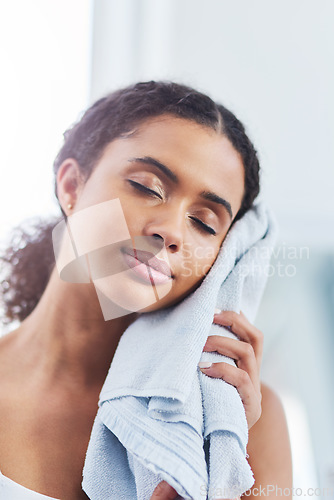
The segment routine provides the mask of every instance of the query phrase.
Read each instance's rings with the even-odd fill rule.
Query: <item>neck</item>
[[[93,284],[69,284],[60,280],[58,273],[54,270],[44,293],[35,309],[21,324],[19,334],[17,338],[23,354],[22,363],[28,364],[37,378],[39,383],[46,387],[62,384],[72,388],[101,388],[105,379],[119,341],[126,328],[139,316],[136,312],[108,321],[104,320],[95,289]]]

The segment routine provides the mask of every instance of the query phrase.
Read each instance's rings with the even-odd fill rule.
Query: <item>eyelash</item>
[[[130,179],[128,179],[128,182],[136,189],[148,195],[153,197],[157,197],[160,199],[162,199],[161,195],[155,191],[137,182]],[[194,217],[189,217],[192,221],[196,223],[199,230],[206,233],[206,234],[215,235],[217,234],[215,230],[211,227],[202,222],[201,220]]]
[[[153,197],[157,197],[160,199],[162,199],[161,195],[155,191],[145,186],[130,179],[128,180],[132,186],[138,190],[147,194],[148,194]]]

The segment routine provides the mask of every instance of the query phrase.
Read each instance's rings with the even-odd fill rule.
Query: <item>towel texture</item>
[[[254,320],[265,285],[271,254],[276,238],[276,222],[263,202],[257,202],[230,230],[210,271],[197,289],[176,306],[139,316],[122,335],[100,395],[99,406],[86,455],[82,486],[91,500],[149,500],[158,483],[165,479],[183,499],[208,500],[234,497],[242,494],[254,484],[254,478],[246,456],[248,429],[244,407],[237,389],[221,379],[210,378],[198,369],[198,361],[227,362],[235,365],[234,360],[217,353],[202,352],[208,335],[219,335],[237,338],[229,329],[212,323],[215,309],[242,311],[250,321]]]

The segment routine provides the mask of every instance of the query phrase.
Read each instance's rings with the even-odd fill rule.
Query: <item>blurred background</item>
[[[0,0],[0,56],[2,75],[0,82],[0,130],[1,152],[0,179],[0,243],[4,245],[11,228],[27,217],[59,214],[53,191],[52,163],[62,142],[62,134],[93,101],[112,90],[139,80],[168,79],[194,86],[230,108],[245,125],[258,150],[262,168],[262,197],[266,199],[275,213],[280,229],[279,239],[273,255],[270,276],[256,324],[265,334],[262,380],[274,388],[279,395],[286,411],[292,446],[295,489],[319,488],[313,496],[334,499],[334,362],[334,127],[334,32],[333,28],[334,4],[331,0],[281,0],[275,3],[264,0],[88,0]]]

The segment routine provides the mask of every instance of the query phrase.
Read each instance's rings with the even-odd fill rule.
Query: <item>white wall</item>
[[[90,67],[91,0],[0,0],[0,62],[1,66],[0,95],[0,240],[6,235],[12,226],[18,224],[26,217],[58,213],[56,203],[53,197],[52,163],[62,141],[62,133],[78,116],[87,105]]]

